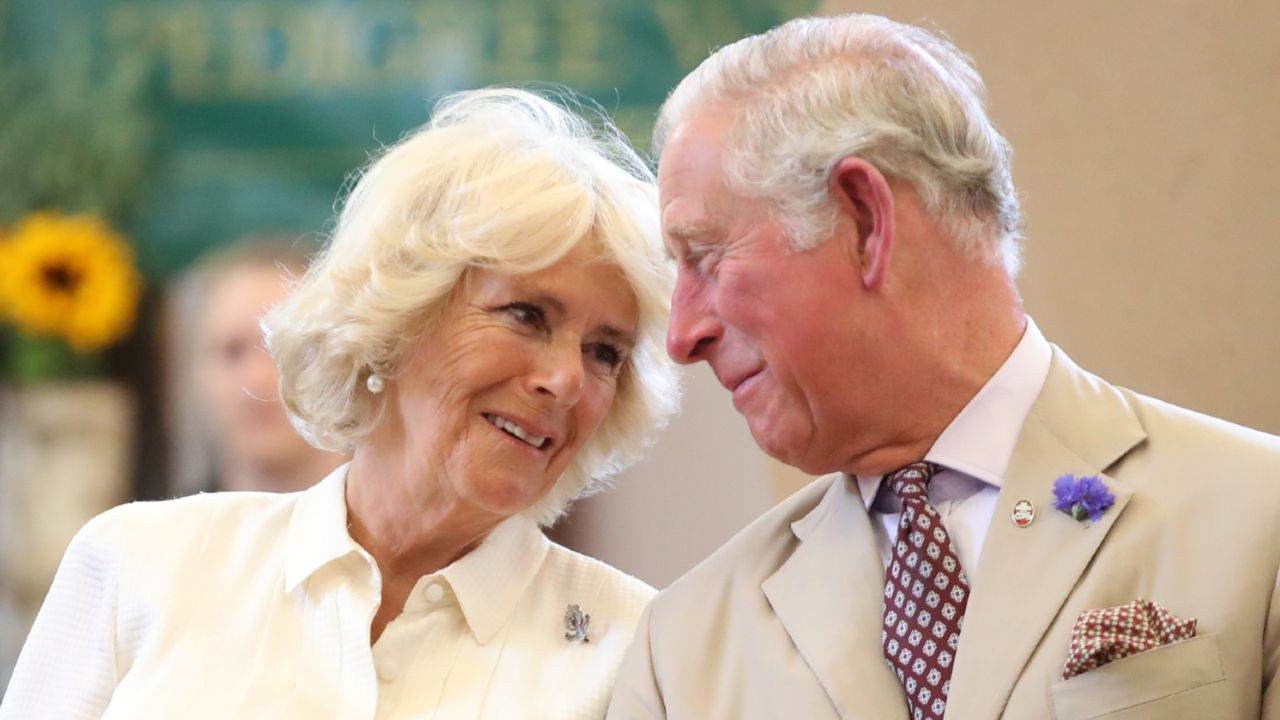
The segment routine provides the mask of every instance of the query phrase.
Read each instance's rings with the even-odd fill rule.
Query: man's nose
[[[671,316],[667,336],[667,350],[672,359],[683,364],[690,364],[707,359],[706,355],[723,335],[723,328],[703,280],[691,278],[688,274],[680,272],[672,299]]]

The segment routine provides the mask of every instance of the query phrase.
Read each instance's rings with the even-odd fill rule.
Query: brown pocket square
[[[1065,680],[1124,657],[1193,637],[1196,629],[1196,619],[1182,620],[1154,602],[1138,599],[1125,605],[1082,612],[1073,627],[1068,658],[1062,675]]]

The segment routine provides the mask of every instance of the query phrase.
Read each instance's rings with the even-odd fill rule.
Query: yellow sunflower
[[[4,285],[3,278],[6,268],[10,264],[7,258],[8,244],[6,241],[7,236],[4,229],[0,227],[0,287]],[[0,290],[0,321],[3,321],[6,315],[5,308],[6,304],[2,290]]]
[[[15,227],[0,252],[0,310],[24,333],[61,337],[77,351],[87,352],[103,348],[119,340],[133,328],[141,288],[141,278],[134,265],[130,246],[101,219],[87,215],[67,216],[49,212],[38,212],[30,215]]]

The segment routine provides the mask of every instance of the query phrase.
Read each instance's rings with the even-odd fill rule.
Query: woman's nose
[[[577,341],[557,343],[547,346],[540,356],[538,365],[532,377],[534,393],[552,399],[555,403],[564,407],[572,407],[577,403],[582,393],[584,382],[584,369],[582,351]]]

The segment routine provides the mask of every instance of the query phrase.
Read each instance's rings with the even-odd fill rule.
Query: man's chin
[[[813,437],[809,434],[794,433],[790,435],[765,431],[758,432],[753,425],[750,426],[753,438],[762,451],[773,459],[808,475],[818,476],[837,471],[841,468],[841,463],[836,459],[829,457],[822,457],[820,453],[816,453],[811,441]]]
[[[755,442],[763,452],[781,463],[803,470],[804,451],[807,446],[807,438],[797,437],[797,434],[784,432],[777,426],[758,428],[756,423],[749,421],[749,428]]]

